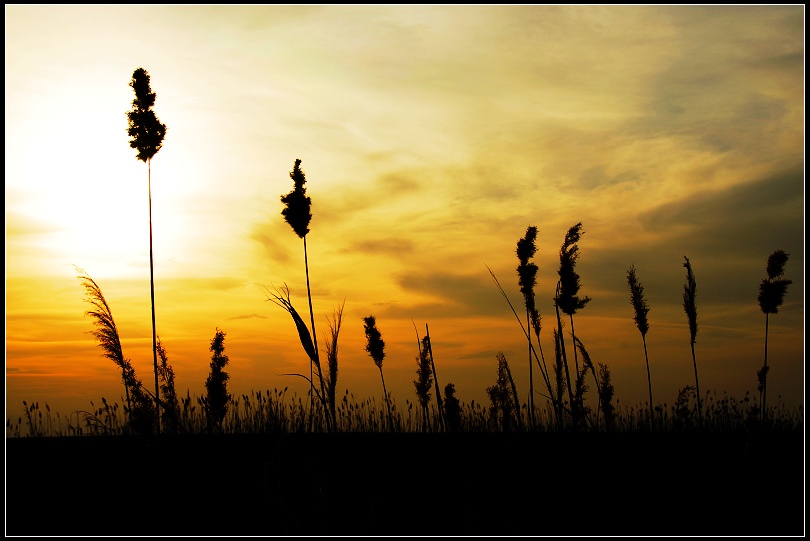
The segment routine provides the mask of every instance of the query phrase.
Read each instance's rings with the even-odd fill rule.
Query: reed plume
[[[632,264],[627,273],[628,286],[631,293],[631,303],[634,309],[634,321],[642,337],[648,381],[650,417],[650,422],[651,428],[653,428],[654,418],[653,402],[650,371],[646,341],[646,335],[649,329],[649,325],[647,317],[650,308],[644,296],[644,289],[642,285],[638,280],[635,267]]]
[[[325,387],[328,406],[331,413],[332,420],[334,421],[336,416],[336,390],[338,374],[338,339],[342,324],[345,301],[333,311],[333,317],[331,321],[328,320],[329,334],[326,341],[327,371],[325,377]]]
[[[428,408],[431,396],[430,391],[433,384],[433,373],[431,367],[430,358],[428,354],[429,344],[429,340],[426,335],[422,340],[419,349],[419,353],[416,357],[417,367],[416,373],[418,378],[413,380],[415,391],[422,409],[422,430],[426,432],[429,424]]]
[[[683,264],[687,271],[686,280],[683,295],[683,307],[687,316],[690,333],[690,343],[694,369],[695,379],[695,389],[698,414],[698,420],[702,423],[702,406],[696,361],[695,350],[696,333],[698,329],[697,318],[696,285],[695,277],[693,273],[690,260],[684,255],[685,262]]]
[[[210,364],[210,372],[205,382],[205,387],[207,392],[205,401],[209,433],[218,433],[222,431],[222,423],[227,412],[231,396],[227,391],[227,382],[230,376],[223,368],[229,363],[228,355],[224,355],[224,347],[225,332],[217,328],[214,337],[211,341],[209,350],[213,353]]]
[[[446,417],[446,425],[448,432],[456,432],[459,430],[461,423],[461,408],[460,401],[455,396],[456,391],[454,383],[448,383],[444,388],[444,401]]]
[[[312,218],[311,209],[311,199],[306,193],[306,180],[305,173],[300,169],[301,159],[295,159],[293,171],[289,173],[294,185],[292,190],[280,198],[285,207],[282,212],[286,222],[290,225],[297,236],[303,240],[305,263],[305,269],[310,316],[311,330],[311,336],[315,357],[319,356],[312,304],[312,299],[308,266],[307,243],[307,235],[309,231],[309,224]],[[311,384],[311,409],[313,409],[314,393],[313,375],[311,366],[310,380]],[[319,361],[315,361],[316,366],[320,366]]]
[[[498,361],[498,375],[495,385],[488,387],[486,391],[490,399],[491,404],[489,410],[490,419],[495,429],[506,432],[521,428],[521,421],[519,397],[505,355],[500,351],[496,357]]]
[[[776,250],[769,256],[766,266],[767,278],[761,282],[758,303],[765,316],[765,351],[763,368],[757,373],[758,379],[758,389],[760,393],[761,417],[764,423],[766,415],[766,383],[769,370],[768,361],[768,343],[769,315],[778,313],[778,309],[783,303],[787,288],[793,281],[782,278],[784,274],[784,268],[790,255],[782,250]]]
[[[534,291],[538,269],[537,265],[529,261],[536,253],[537,226],[529,226],[524,237],[517,241],[516,253],[519,260],[519,264],[516,270],[519,278],[518,283],[524,298],[526,313],[526,327],[533,326],[538,337],[538,347],[541,348],[539,339],[540,323],[540,317],[536,307]],[[529,410],[528,423],[533,430],[535,425],[534,387],[533,380],[532,343],[530,333],[528,335],[529,390],[528,406]]]
[[[156,99],[156,94],[152,90],[150,84],[150,76],[146,70],[140,67],[134,71],[129,86],[135,91],[135,98],[132,102],[132,109],[127,112],[128,127],[127,132],[130,138],[129,146],[137,151],[137,159],[146,162],[148,171],[148,195],[150,255],[150,282],[153,360],[154,362],[155,408],[160,409],[160,393],[158,377],[158,361],[154,289],[154,266],[152,234],[151,171],[151,160],[157,152],[161,149],[166,132],[166,126],[160,122],[152,109]],[[158,433],[160,430],[160,422],[158,418]]]
[[[372,315],[363,318],[364,324],[364,330],[367,341],[365,349],[371,357],[379,370],[381,378],[387,410],[390,429],[393,429],[393,420],[390,403],[384,379],[382,366],[385,355],[385,343],[379,330],[376,325],[376,318]]]
[[[569,316],[572,327],[571,331],[572,337],[575,336],[573,319],[573,315],[580,309],[584,308],[591,299],[587,296],[580,298],[578,294],[580,287],[580,276],[575,270],[576,263],[579,256],[578,243],[583,233],[581,222],[571,227],[567,232],[559,253],[560,267],[558,271],[559,279],[559,289],[555,301],[561,310]],[[576,348],[574,348],[576,370],[579,371]]]
[[[584,403],[575,395],[576,388],[572,388],[562,325],[560,311],[568,315],[572,327],[571,332],[572,338],[575,339],[573,315],[587,304],[591,299],[586,296],[581,299],[578,295],[580,287],[580,275],[574,270],[579,254],[578,243],[582,234],[582,223],[578,222],[567,231],[559,253],[560,266],[558,271],[559,279],[557,283],[554,300],[559,333],[558,337],[565,371],[574,427],[578,429],[581,418],[584,413]],[[575,376],[580,378],[577,349],[574,344]]]
[[[435,366],[431,339],[430,336],[428,324],[425,324],[426,330],[425,338],[427,346],[428,355],[430,360],[430,365],[433,377],[435,388],[438,411],[439,428],[443,430],[445,426],[445,415],[443,401],[441,397],[439,384]]]
[[[180,427],[180,407],[175,388],[175,375],[172,366],[169,364],[167,354],[159,336],[157,338],[157,351],[160,361],[159,370],[161,397],[162,412],[161,416],[163,432],[172,434],[177,433]]]

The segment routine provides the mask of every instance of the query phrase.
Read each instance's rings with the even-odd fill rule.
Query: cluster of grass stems
[[[393,423],[389,422],[387,405],[373,399],[356,399],[348,390],[337,404],[334,430],[330,430],[319,413],[310,416],[312,402],[309,398],[287,393],[287,388],[252,392],[231,399],[222,427],[222,434],[283,434],[311,432],[375,433],[390,432],[414,433],[450,431],[440,424],[435,404],[430,407],[428,417],[424,416],[418,403],[407,400],[402,410],[389,395]],[[713,432],[745,432],[762,430],[759,403],[748,392],[742,400],[708,391],[703,398],[702,422],[698,420],[694,395],[685,400],[681,398],[672,405],[663,404],[655,407],[651,424],[649,403],[627,406],[617,402],[614,422],[608,427],[601,423],[593,426],[591,431],[624,433],[708,431]],[[89,411],[75,411],[66,417],[52,411],[47,403],[41,408],[38,402],[31,403],[23,402],[23,415],[14,420],[7,417],[6,437],[41,437],[127,435],[132,433],[127,420],[128,408],[102,398],[100,407],[91,402]],[[503,425],[491,412],[489,407],[473,401],[469,403],[460,402],[459,423],[452,432],[503,432]],[[208,434],[204,398],[187,395],[181,399],[180,417],[176,433],[185,434]],[[803,430],[803,407],[791,408],[779,401],[768,409],[768,430],[783,431]],[[555,432],[559,430],[550,404],[543,407],[535,403],[535,428],[529,428],[529,407],[524,402],[521,406],[521,422],[512,427],[513,431]]]

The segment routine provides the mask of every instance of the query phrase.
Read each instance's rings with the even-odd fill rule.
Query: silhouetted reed
[[[690,261],[685,255],[683,266],[687,269],[686,281],[683,294],[683,307],[688,319],[690,334],[690,344],[695,376],[695,390],[698,414],[698,422],[702,417],[702,402],[698,377],[698,372],[696,363],[695,348],[696,335],[698,327],[697,322],[696,283]]]
[[[326,340],[327,370],[325,377],[325,392],[331,419],[334,421],[336,410],[336,390],[338,374],[338,340],[343,318],[343,312],[345,305],[345,301],[334,310],[333,317],[328,323],[330,333]]]
[[[642,285],[638,280],[635,267],[632,264],[627,273],[628,286],[631,293],[631,303],[634,309],[634,321],[642,337],[648,381],[650,416],[650,425],[652,430],[654,417],[653,406],[653,400],[651,384],[650,369],[646,341],[646,335],[649,329],[647,315],[650,309],[648,304],[644,296],[644,289]]]
[[[96,339],[103,352],[103,356],[113,361],[121,369],[126,398],[126,410],[129,414],[129,425],[134,432],[140,434],[151,434],[157,427],[157,414],[153,399],[148,391],[137,377],[129,359],[124,358],[118,330],[109,307],[98,284],[82,269],[75,267],[80,281],[85,289],[85,300],[94,308],[84,313],[93,319],[95,330],[89,332]]]
[[[490,400],[489,416],[492,429],[496,431],[508,432],[522,429],[520,401],[508,362],[503,352],[499,352],[497,356],[498,364],[497,379],[495,385],[488,387],[486,390]]]
[[[157,352],[160,360],[159,373],[161,396],[161,428],[164,433],[174,434],[178,432],[180,425],[180,407],[175,388],[175,377],[173,369],[169,363],[167,355],[159,336],[157,338]]]
[[[363,318],[364,324],[364,330],[367,341],[365,348],[379,370],[384,393],[384,396],[388,411],[389,430],[394,430],[394,425],[391,405],[385,384],[382,365],[385,355],[385,343],[378,328],[376,326],[376,321],[375,316],[371,315]]]
[[[428,431],[429,427],[428,408],[431,396],[430,391],[433,384],[433,374],[430,364],[430,359],[428,353],[428,337],[423,337],[419,347],[419,353],[416,357],[417,368],[416,370],[417,378],[413,381],[416,393],[422,412],[422,431]]]
[[[558,337],[566,378],[573,423],[575,430],[579,428],[584,414],[583,409],[582,394],[584,383],[577,381],[572,387],[560,311],[568,315],[571,325],[571,335],[575,338],[573,315],[590,301],[589,297],[580,298],[577,294],[580,288],[580,275],[574,271],[579,254],[578,242],[582,234],[581,230],[582,226],[581,222],[569,228],[560,249],[559,256],[560,266],[558,271],[559,279],[557,283],[554,300],[558,326]],[[575,365],[575,378],[580,379],[582,373],[579,369],[578,362],[577,347],[573,345]]]
[[[448,383],[444,389],[444,402],[446,418],[446,427],[448,432],[458,432],[461,425],[461,420],[462,416],[461,405],[458,399],[455,395],[456,391],[454,383]]]
[[[551,383],[540,343],[540,316],[536,309],[531,312],[530,311],[532,326],[536,336],[540,353],[539,357],[531,341],[530,335],[516,311],[508,296],[491,268],[487,267],[489,272],[500,292],[506,301],[519,324],[528,342],[529,351],[537,363],[548,391],[547,399],[552,401],[555,413],[559,416],[562,414],[562,400],[559,392],[556,392]],[[564,388],[559,385],[555,388],[559,391]],[[557,420],[561,423],[561,418]]]
[[[520,290],[524,297],[526,312],[526,326],[533,328],[537,337],[538,347],[542,356],[542,346],[540,341],[541,319],[539,312],[536,306],[535,297],[536,276],[538,271],[537,265],[529,260],[534,257],[536,249],[537,226],[529,226],[524,237],[517,241],[516,253],[519,260],[519,265],[516,270],[519,278],[518,282]],[[528,421],[530,428],[534,429],[535,425],[534,387],[533,380],[533,349],[531,335],[527,333],[528,339],[529,384]],[[545,371],[542,376],[547,380]]]
[[[213,353],[210,364],[210,372],[205,382],[206,393],[205,408],[209,433],[220,433],[222,429],[222,423],[228,410],[228,406],[231,400],[231,396],[227,391],[227,383],[230,377],[228,373],[224,371],[224,367],[228,364],[229,360],[228,356],[224,354],[224,347],[225,332],[217,328],[214,337],[211,341],[209,350]]]
[[[309,231],[309,224],[312,218],[311,209],[311,199],[306,193],[306,180],[305,173],[300,169],[301,159],[295,159],[293,171],[289,173],[294,185],[290,192],[281,196],[281,201],[285,206],[282,212],[286,222],[290,225],[297,236],[303,240],[304,250],[307,291],[311,323],[311,339],[314,345],[312,358],[314,364],[320,367],[320,363],[318,359],[319,353],[315,328],[309,273],[307,247],[307,235]],[[312,367],[311,365],[310,382],[312,390],[311,400],[314,400],[314,388]],[[323,378],[318,375],[323,384]]]
[[[767,376],[769,371],[768,360],[768,343],[769,315],[778,313],[778,309],[783,303],[787,288],[793,281],[782,278],[789,255],[782,250],[776,250],[769,256],[766,266],[767,278],[760,283],[760,292],[758,296],[758,303],[765,316],[765,351],[763,368],[757,373],[758,381],[758,389],[760,393],[760,400],[763,410],[761,415],[763,423],[765,422],[764,408],[766,403]]]
[[[146,70],[140,67],[134,71],[129,85],[135,91],[135,98],[132,102],[132,109],[127,112],[128,127],[127,132],[130,138],[129,146],[137,151],[137,159],[146,162],[148,171],[148,193],[150,257],[150,282],[152,337],[153,361],[154,359],[155,408],[159,411],[160,403],[159,376],[155,311],[154,276],[154,266],[152,232],[151,173],[151,160],[162,147],[166,131],[166,126],[160,122],[152,109],[156,99],[156,94],[152,90],[150,84],[150,76]],[[158,433],[160,430],[160,421],[159,416],[156,421]]]
[[[312,377],[312,367],[310,377],[300,374],[292,374],[306,379],[310,384],[311,389],[310,396],[310,413],[315,414],[314,398],[317,394],[320,404],[320,411],[325,415],[329,416],[331,409],[328,405],[327,392],[319,356],[317,350],[317,344],[303,320],[292,304],[288,287],[285,283],[282,288],[276,288],[274,292],[268,291],[268,300],[278,305],[290,314],[296,327],[302,347],[310,360],[310,366],[315,366],[319,383],[319,391],[316,391]],[[312,429],[314,419],[309,423]],[[331,424],[331,417],[326,421]],[[337,351],[335,348],[335,363]]]

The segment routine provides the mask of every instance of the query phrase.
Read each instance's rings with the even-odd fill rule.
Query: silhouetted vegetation
[[[535,294],[536,277],[538,270],[537,265],[529,261],[536,253],[536,247],[537,227],[529,226],[524,237],[518,241],[516,251],[519,262],[517,269],[519,288],[524,297],[526,312],[526,326],[534,329],[538,342],[538,348],[543,352],[539,337],[541,326],[541,318],[536,307]],[[531,334],[527,332],[528,340],[529,390],[528,406],[529,410],[529,427],[535,427],[534,383],[533,376],[533,350]]]
[[[765,411],[768,368],[768,337],[769,315],[778,313],[778,309],[783,303],[787,288],[793,281],[782,278],[789,255],[782,250],[776,250],[769,256],[766,266],[767,278],[761,282],[758,300],[761,310],[766,315],[765,332],[765,351],[763,368],[757,373],[758,381],[758,388],[760,392],[764,418]]]
[[[632,264],[627,274],[628,286],[631,293],[631,303],[634,309],[634,320],[639,331],[641,333],[644,351],[648,382],[649,400],[650,416],[651,428],[654,419],[653,400],[651,382],[649,361],[646,340],[646,335],[649,329],[649,325],[647,315],[650,309],[648,304],[644,296],[644,288],[637,278],[635,266]]]
[[[314,399],[317,394],[319,400],[321,413],[327,416],[328,423],[334,420],[330,415],[333,409],[328,403],[327,383],[324,379],[316,344],[306,325],[291,303],[289,287],[285,284],[282,288],[278,288],[273,292],[268,292],[268,299],[284,309],[290,314],[295,325],[303,348],[310,360],[311,366],[315,366],[319,383],[319,390],[315,389],[312,373],[312,368],[309,378],[301,374],[292,374],[305,378],[310,384],[311,389],[310,398],[310,414],[315,414]],[[340,328],[334,327],[333,332],[333,342],[328,346],[333,349],[334,354],[331,360],[335,365],[329,369],[334,369],[334,378],[337,378],[337,340]],[[342,319],[342,307],[340,316]]]
[[[155,317],[154,282],[154,271],[152,233],[151,172],[151,160],[157,152],[161,149],[166,132],[166,126],[160,122],[152,109],[156,99],[156,94],[152,91],[150,83],[150,76],[146,70],[139,67],[134,71],[129,85],[135,91],[135,98],[132,103],[132,109],[127,112],[128,126],[127,132],[130,138],[130,147],[137,150],[137,159],[147,163],[148,173],[149,230],[150,250],[150,284],[152,328],[152,343],[154,364],[155,408],[159,409],[160,405],[159,401],[160,395],[156,324]]]
[[[695,352],[695,348],[696,334],[698,329],[697,318],[696,283],[692,269],[690,260],[684,255],[685,262],[683,264],[687,271],[686,280],[683,295],[683,307],[688,319],[690,335],[690,344],[694,369],[695,379],[695,387],[699,422],[702,416],[702,398],[701,398]]]
[[[315,327],[310,284],[307,250],[307,235],[309,231],[309,224],[312,218],[311,209],[311,199],[306,193],[306,180],[305,173],[300,169],[301,159],[295,159],[293,171],[288,174],[293,181],[293,189],[285,195],[281,195],[281,201],[285,206],[282,212],[286,222],[290,225],[297,236],[303,239],[307,290],[311,323],[311,339],[313,343],[313,348],[311,352],[310,383],[312,388],[311,400],[314,400],[314,381],[312,365],[317,366],[319,379],[321,383],[321,394],[325,394],[323,378],[321,372]]]
[[[455,395],[456,391],[454,383],[448,383],[444,389],[444,402],[446,417],[447,432],[457,432],[461,426],[462,414],[461,403]]]
[[[385,343],[379,330],[376,325],[376,318],[372,315],[363,318],[364,324],[364,330],[367,342],[365,348],[379,370],[383,389],[385,402],[387,406],[390,429],[393,430],[394,425],[391,405],[385,383],[382,366],[385,355]]]
[[[161,383],[161,404],[162,408],[161,419],[162,423],[161,426],[163,433],[174,434],[178,432],[180,425],[180,406],[176,393],[173,368],[168,362],[168,358],[165,350],[159,337],[157,338],[157,352],[160,360],[159,371],[159,375]]]
[[[85,289],[86,296],[85,300],[92,305],[93,309],[86,311],[85,315],[92,317],[95,329],[89,333],[96,339],[103,352],[103,356],[113,361],[121,369],[126,398],[126,405],[124,410],[128,415],[126,422],[134,433],[144,435],[151,435],[155,429],[157,415],[153,400],[148,391],[137,377],[130,361],[124,357],[118,330],[109,307],[98,284],[82,269],[76,268],[79,279]]]
[[[490,402],[489,415],[491,428],[497,431],[509,432],[522,429],[520,403],[515,384],[505,355],[500,351],[497,356],[498,364],[497,379],[495,384],[486,389]]]
[[[345,305],[345,301],[335,309],[332,320],[328,322],[330,333],[325,343],[328,369],[325,378],[326,396],[332,422],[334,422],[336,405],[336,393],[338,373],[338,340],[342,324],[343,312]]]
[[[429,426],[429,419],[428,408],[431,396],[430,391],[433,384],[433,373],[428,352],[428,338],[423,336],[419,349],[419,353],[416,357],[417,367],[416,373],[418,378],[413,380],[416,394],[420,404],[423,416],[423,431],[427,431]]]
[[[530,260],[537,234],[532,226],[518,243],[518,274],[527,314],[525,326],[491,269],[487,268],[526,336],[530,355],[540,368],[548,393],[544,406],[529,398],[522,403],[504,353],[497,355],[497,382],[486,389],[490,405],[465,404],[456,397],[455,384],[446,385],[441,397],[429,333],[417,339],[416,401],[401,412],[387,390],[382,367],[386,348],[374,315],[363,318],[367,352],[380,372],[385,407],[379,407],[376,400],[355,400],[347,389],[341,401],[336,397],[338,338],[342,324],[344,304],[335,309],[325,347],[329,370],[323,373],[310,331],[292,304],[287,285],[268,293],[268,298],[291,314],[304,351],[317,371],[318,382],[297,373],[311,384],[308,397],[287,397],[286,390],[231,397],[226,391],[224,333],[218,329],[212,344],[212,371],[206,383],[207,395],[194,400],[189,393],[178,401],[172,370],[162,343],[158,340],[160,391],[159,412],[155,410],[153,397],[138,380],[128,359],[124,358],[115,322],[98,285],[79,268],[79,277],[95,310],[86,312],[94,318],[94,335],[105,353],[121,370],[124,392],[122,408],[102,397],[102,407],[73,413],[67,418],[52,419],[47,403],[44,425],[38,402],[25,407],[16,425],[7,419],[7,435],[90,434],[155,434],[159,413],[165,433],[253,432],[362,431],[376,432],[443,431],[449,432],[482,431],[638,431],[655,429],[677,431],[710,430],[750,430],[756,420],[760,429],[791,430],[803,425],[802,408],[790,411],[783,405],[767,409],[762,384],[759,403],[747,396],[741,403],[724,397],[713,411],[704,413],[703,400],[712,400],[710,392],[703,396],[699,391],[694,346],[697,329],[696,285],[689,258],[684,258],[687,277],[683,295],[690,331],[695,383],[681,388],[672,407],[653,401],[646,343],[649,306],[633,265],[627,273],[635,324],[643,338],[650,402],[643,407],[621,407],[615,402],[610,370],[605,362],[594,363],[579,336],[574,335],[571,316],[591,298],[578,298],[579,278],[574,270],[582,224],[570,228],[560,251],[560,275],[554,299],[558,325],[553,330],[554,362],[549,372],[542,357],[540,324],[535,302],[536,272]],[[762,282],[759,301],[766,318],[766,364],[767,368],[767,317],[781,306],[789,280],[781,279],[788,254],[777,250],[768,261],[768,279]],[[571,337],[577,361],[573,386],[568,371],[561,313],[568,313],[572,329]],[[589,371],[595,384],[596,402],[590,405],[584,400],[590,387],[584,382]],[[531,325],[537,342],[532,342],[527,325]],[[436,404],[432,404],[431,386],[435,387]]]
[[[228,373],[224,371],[224,367],[229,363],[228,355],[224,355],[224,347],[225,332],[217,328],[214,337],[211,341],[210,350],[213,354],[210,363],[210,372],[205,383],[206,393],[205,406],[209,434],[222,432],[222,423],[226,415],[231,396],[227,391]]]
[[[579,253],[578,243],[582,234],[582,226],[581,222],[571,227],[567,232],[559,253],[560,266],[558,272],[559,278],[554,299],[558,325],[558,333],[557,337],[560,342],[560,350],[566,377],[566,385],[568,390],[573,421],[575,429],[579,428],[584,414],[583,408],[584,392],[587,387],[582,380],[585,372],[579,370],[577,350],[574,345],[575,374],[576,380],[574,388],[572,387],[560,311],[568,315],[571,326],[571,337],[575,339],[573,315],[591,300],[588,296],[581,298],[577,295],[580,288],[580,277],[575,268]]]

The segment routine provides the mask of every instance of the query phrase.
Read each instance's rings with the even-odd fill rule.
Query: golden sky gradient
[[[157,99],[153,110],[168,129],[163,147],[151,162],[156,326],[176,375],[178,395],[202,396],[210,361],[209,346],[217,328],[224,330],[231,394],[284,387],[305,396],[309,384],[283,373],[310,372],[290,315],[267,299],[266,289],[289,284],[294,305],[309,322],[302,242],[280,215],[295,159],[301,158],[313,213],[307,245],[317,337],[321,347],[334,309],[345,300],[344,324],[340,335],[338,393],[381,400],[380,373],[364,349],[363,316],[374,315],[386,345],[385,384],[400,408],[413,399],[418,338],[429,324],[439,384],[455,383],[459,400],[488,403],[485,389],[496,382],[498,351],[505,352],[521,395],[528,394],[528,360],[522,331],[486,268],[490,266],[520,313],[515,246],[531,224],[537,226],[538,303],[544,352],[552,352],[553,302],[561,245],[569,226],[584,224],[577,270],[590,303],[575,316],[575,330],[595,362],[608,364],[620,406],[642,405],[648,397],[644,354],[627,287],[627,270],[634,264],[651,308],[647,338],[654,402],[672,405],[680,388],[694,384],[689,328],[682,304],[686,255],[697,281],[698,327],[695,349],[701,389],[740,398],[755,390],[764,355],[765,317],[756,301],[768,256],[778,248],[790,253],[785,278],[793,280],[778,314],[770,316],[768,403],[804,404],[804,6],[65,6],[6,5],[6,413],[16,419],[24,401],[45,403],[64,414],[123,396],[119,371],[96,346],[75,264],[101,286],[138,376],[152,388],[147,168],[128,145],[126,114],[135,95],[128,84],[136,67],[148,70]]]

